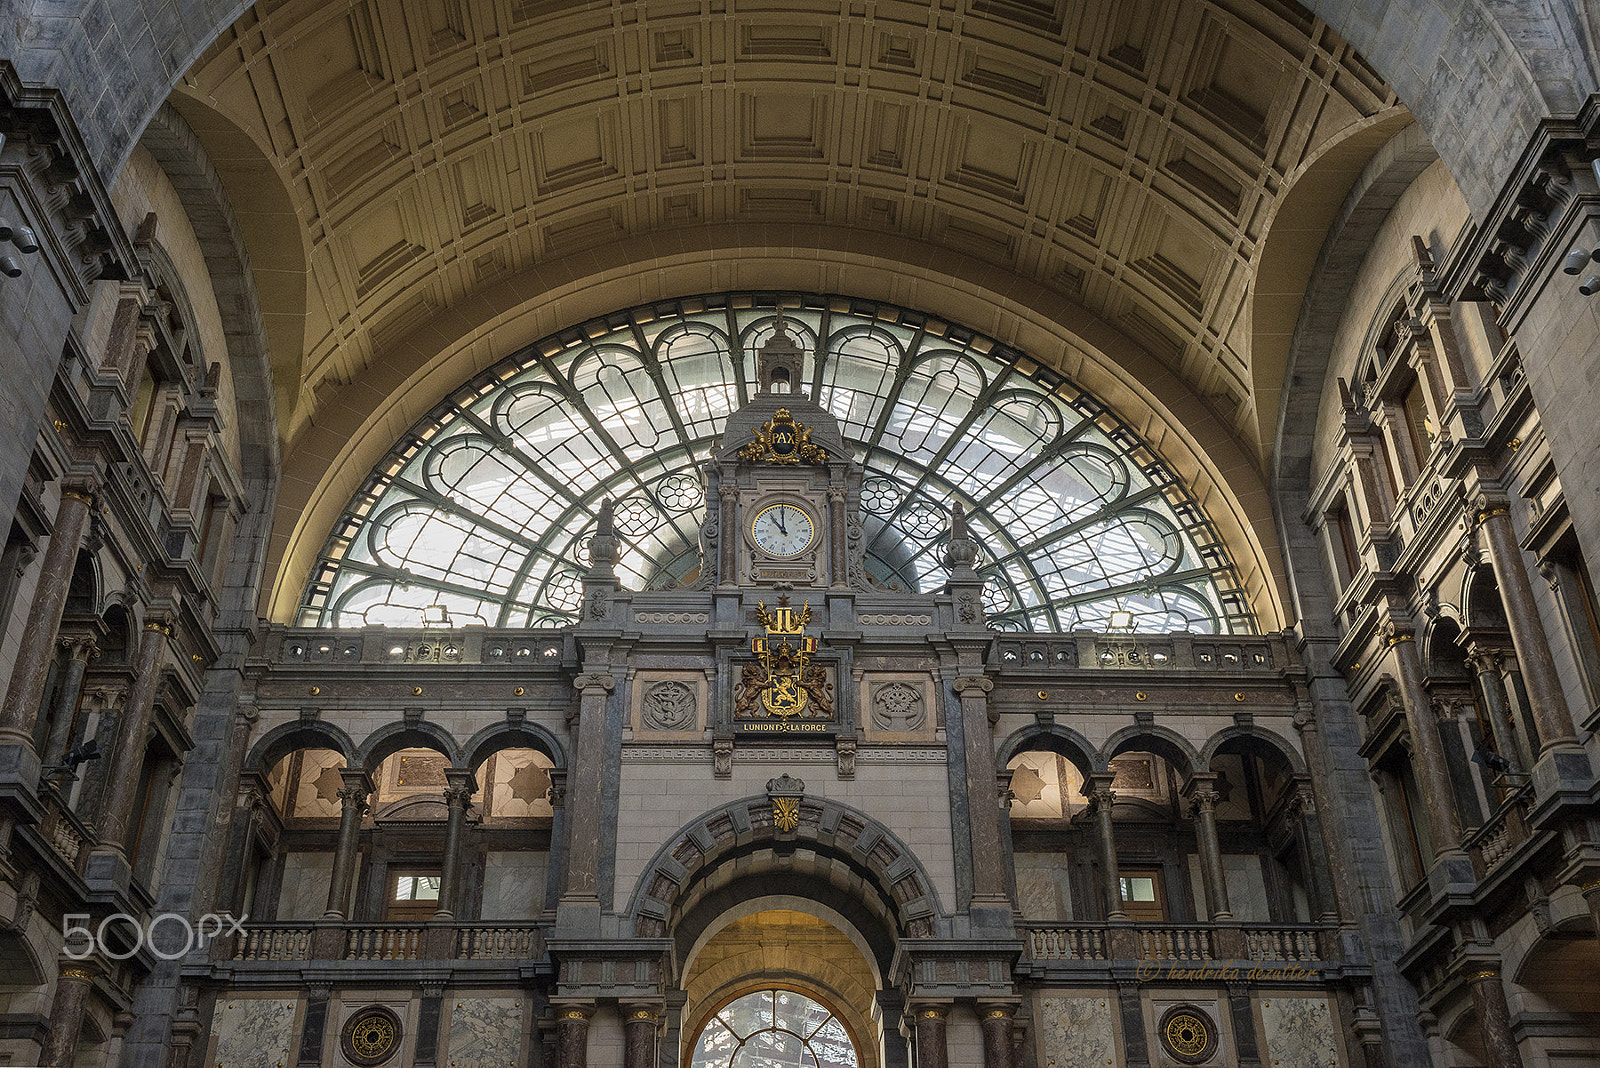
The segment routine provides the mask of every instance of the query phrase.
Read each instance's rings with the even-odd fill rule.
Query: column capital
[[[57,647],[67,654],[69,659],[87,661],[97,659],[99,655],[98,641],[93,635],[79,633],[58,635]]]
[[[443,798],[448,808],[470,808],[472,795],[477,792],[477,785],[470,773],[466,773],[463,778],[456,778],[447,771],[447,785],[443,792]]]
[[[1414,625],[1409,621],[1398,621],[1390,618],[1384,622],[1381,629],[1386,645],[1391,648],[1404,643],[1415,643]]]
[[[953,680],[952,687],[956,693],[966,696],[969,689],[975,692],[971,695],[978,698],[994,689],[994,681],[986,676],[978,675],[960,675]]]
[[[1116,794],[1112,786],[1115,779],[1115,773],[1107,772],[1103,773],[1092,773],[1086,777],[1080,791],[1093,809],[1103,805],[1108,807],[1114,803]]]
[[[587,696],[591,690],[597,690],[603,693],[613,690],[615,686],[615,680],[611,674],[598,672],[585,672],[579,674],[574,678],[573,685],[582,695]]]

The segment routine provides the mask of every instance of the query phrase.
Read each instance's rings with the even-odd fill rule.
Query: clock
[[[810,514],[800,507],[790,504],[774,504],[761,510],[751,523],[751,535],[758,548],[775,557],[793,557],[810,548],[816,539],[817,527]]]

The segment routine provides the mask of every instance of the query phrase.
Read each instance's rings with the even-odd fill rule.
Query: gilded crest
[[[774,826],[783,831],[793,831],[798,827],[800,798],[796,797],[773,797],[772,801]]]
[[[753,439],[738,450],[737,456],[744,461],[780,464],[821,464],[828,461],[827,451],[811,442],[812,428],[796,423],[788,408],[779,408],[772,418],[757,430]]]

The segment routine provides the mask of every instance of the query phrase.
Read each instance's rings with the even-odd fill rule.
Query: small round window
[[[857,1068],[859,1062],[855,1048],[843,1024],[827,1007],[800,993],[782,989],[768,989],[742,996],[725,1005],[702,1029],[691,1063],[692,1068]]]

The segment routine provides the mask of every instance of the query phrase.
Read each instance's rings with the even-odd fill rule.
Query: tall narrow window
[[[1426,465],[1435,431],[1423,391],[1425,387],[1421,379],[1416,379],[1406,392],[1402,402],[1413,451],[1419,469]]]

